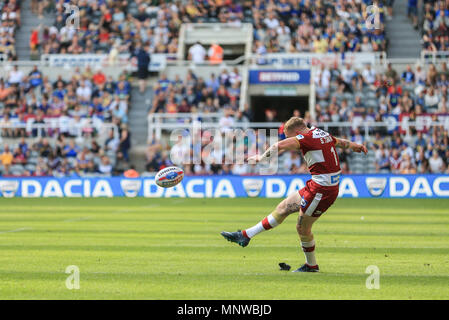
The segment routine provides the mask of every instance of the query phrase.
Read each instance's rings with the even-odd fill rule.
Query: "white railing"
[[[196,63],[190,60],[167,60],[166,63],[169,66],[191,67],[194,66],[211,66],[220,67],[224,65],[234,66],[243,64],[246,60],[245,56],[241,56],[233,60],[224,60],[219,64],[213,63],[207,60],[206,60],[202,63]]]
[[[108,133],[113,130],[115,138],[119,139],[119,133],[118,128],[115,124],[109,123],[103,123],[99,124],[87,123],[80,125],[72,124],[62,125],[53,120],[53,122],[41,123],[35,123],[31,122],[25,123],[13,123],[8,124],[0,123],[0,143],[5,139],[11,139],[15,138],[14,133],[15,130],[25,130],[29,138],[33,138],[40,139],[44,137],[56,138],[60,132],[68,132],[72,134],[72,137],[79,140],[84,139],[85,134],[95,131],[100,140],[104,140],[108,137]],[[12,135],[8,134],[12,132]]]
[[[308,68],[322,64],[333,66],[336,62],[340,65],[347,63],[358,66],[362,66],[368,63],[374,66],[381,67],[387,67],[387,57],[386,52],[348,52],[343,54],[339,53],[324,53],[302,52],[298,53],[271,53],[262,55],[256,54],[251,55],[250,62],[251,65],[257,67],[265,67],[265,66],[273,68]]]
[[[357,64],[371,63],[377,67],[386,67],[387,63],[400,64],[415,64],[419,63],[425,65],[431,63],[437,63],[449,61],[449,51],[421,51],[421,57],[417,59],[403,58],[392,58],[388,59],[385,52],[363,53],[345,53],[343,57],[340,53],[328,53],[324,54],[312,53],[273,53],[262,55],[253,54],[248,50],[245,54],[233,60],[223,60],[223,65],[243,65],[247,64],[259,68],[263,67],[280,68],[307,68],[318,65],[322,63],[331,64],[335,62]],[[5,54],[0,54],[0,66],[14,66],[14,65],[26,67],[34,66],[43,67],[49,67],[54,66],[63,67],[82,66],[80,67],[102,65],[103,67],[130,68],[136,68],[131,60],[122,56],[113,63],[108,60],[108,55],[104,54],[98,55],[93,54],[77,55],[60,54],[42,55],[40,60],[30,60],[8,61]],[[172,66],[189,67],[196,65],[191,61],[185,59],[177,54],[154,54],[155,59],[157,64],[162,66],[159,71],[166,65]],[[220,67],[220,65],[210,63],[207,61],[200,65]]]
[[[427,51],[423,50],[422,52],[421,50],[421,62],[424,64],[434,63],[433,64],[444,62],[449,62],[449,51]]]
[[[187,113],[165,114],[160,114],[152,113],[148,115],[148,140],[150,143],[154,139],[159,140],[161,139],[163,130],[172,130],[186,128],[190,128],[191,125],[201,124],[201,128],[216,129],[220,128],[219,119],[223,117],[223,113]],[[235,128],[277,128],[282,124],[279,122],[239,122],[234,125]]]
[[[418,130],[439,126],[444,128],[444,130],[449,131],[449,114],[436,121],[434,121],[428,118],[417,121],[412,121],[404,120],[400,121],[391,119],[382,122],[366,121],[359,119],[349,122],[315,122],[311,124],[326,131],[336,130],[349,133],[358,128],[364,134],[365,140],[369,140],[373,132],[373,129],[379,129],[384,128],[386,132],[391,132],[398,129],[409,137],[411,133],[411,128],[415,128]],[[150,143],[155,139],[160,141],[163,131],[168,132],[177,129],[189,129],[201,126],[201,129],[221,129],[219,121],[223,114],[221,113],[211,113],[207,114],[195,113],[186,113],[184,114],[148,114],[148,140]],[[232,128],[249,129],[277,129],[281,126],[282,122],[235,122]]]

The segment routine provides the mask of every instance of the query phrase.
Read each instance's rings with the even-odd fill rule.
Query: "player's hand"
[[[364,152],[362,153],[367,154],[368,151],[365,145],[359,144],[355,144],[352,149],[355,152],[359,152],[357,153]]]

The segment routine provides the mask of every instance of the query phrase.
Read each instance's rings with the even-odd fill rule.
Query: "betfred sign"
[[[297,84],[308,85],[310,82],[310,70],[301,69],[299,70],[250,70],[249,79],[250,84],[279,84],[277,85],[286,84]]]

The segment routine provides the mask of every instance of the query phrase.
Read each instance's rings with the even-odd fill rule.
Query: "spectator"
[[[14,65],[12,70],[9,72],[8,83],[12,86],[18,87],[22,81],[22,80],[24,77],[24,75],[22,71],[18,69],[18,65]]]
[[[223,49],[217,42],[213,42],[209,49],[207,54],[209,58],[209,62],[212,64],[221,64],[223,61]]]
[[[4,148],[4,149],[1,155],[0,153],[0,160],[4,168],[4,173],[2,174],[9,174],[10,167],[13,162],[14,157],[9,148],[9,145],[5,143]]]
[[[40,43],[39,40],[39,30],[40,29],[37,28],[33,29],[31,34],[29,43],[31,54],[34,55],[38,53],[38,48]]]
[[[232,109],[228,108],[225,108],[223,117],[220,119],[219,123],[219,127],[220,127],[222,132],[225,133],[225,132],[230,131],[233,126],[235,121],[233,116],[233,112]]]
[[[148,70],[150,62],[150,56],[147,50],[145,50],[140,42],[138,42],[136,46],[135,50],[133,54],[136,57],[137,61],[138,76],[139,80],[139,85],[140,93],[143,94],[145,90],[145,81],[148,75]]]
[[[394,148],[389,159],[391,173],[396,173],[394,174],[400,173],[400,170],[402,159],[398,150]]]
[[[206,52],[205,48],[202,46],[200,41],[197,41],[194,45],[189,48],[188,53],[189,53],[188,58],[190,60],[195,64],[202,64],[205,62]]]
[[[439,97],[435,94],[435,91],[433,87],[430,87],[427,91],[424,97],[424,102],[426,110],[427,111],[433,113],[437,112],[438,108],[439,101]]]
[[[70,158],[76,158],[78,153],[80,152],[80,150],[78,146],[77,147],[72,139],[64,148],[62,152],[63,154],[63,156]]]
[[[101,156],[101,162],[98,167],[98,172],[103,175],[111,175],[112,171],[112,166],[108,157],[107,156],[103,156],[102,158]]]
[[[417,31],[418,27],[418,7],[417,9],[418,4],[418,0],[408,0],[408,5],[407,12],[408,16],[412,21],[413,26]]]
[[[407,65],[406,69],[402,74],[401,79],[407,84],[414,84],[415,82],[415,75],[413,71],[412,70],[410,65]]]
[[[438,150],[434,150],[433,149],[431,158],[428,160],[429,164],[429,168],[431,173],[442,173],[444,169],[444,163],[442,159],[439,155],[437,151]]]
[[[119,146],[121,158],[122,157],[128,164],[129,160],[129,150],[131,147],[131,143],[130,134],[126,126],[127,125],[123,125],[121,129],[120,142]]]

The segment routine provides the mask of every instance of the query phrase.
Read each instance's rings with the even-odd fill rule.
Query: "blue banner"
[[[290,70],[265,69],[263,70],[249,70],[249,80],[250,84],[299,84],[308,85],[310,82],[310,69]]]
[[[83,178],[79,177],[61,178],[48,177],[6,178],[0,177],[0,193],[2,197],[137,197],[188,197],[192,198],[237,197],[251,197],[282,198],[304,187],[310,175],[258,176],[227,176],[188,176],[178,185],[172,188],[165,189],[157,186],[152,177],[138,178],[133,179],[120,177],[102,178]],[[350,198],[449,198],[449,175],[345,175],[341,177],[339,197]]]

